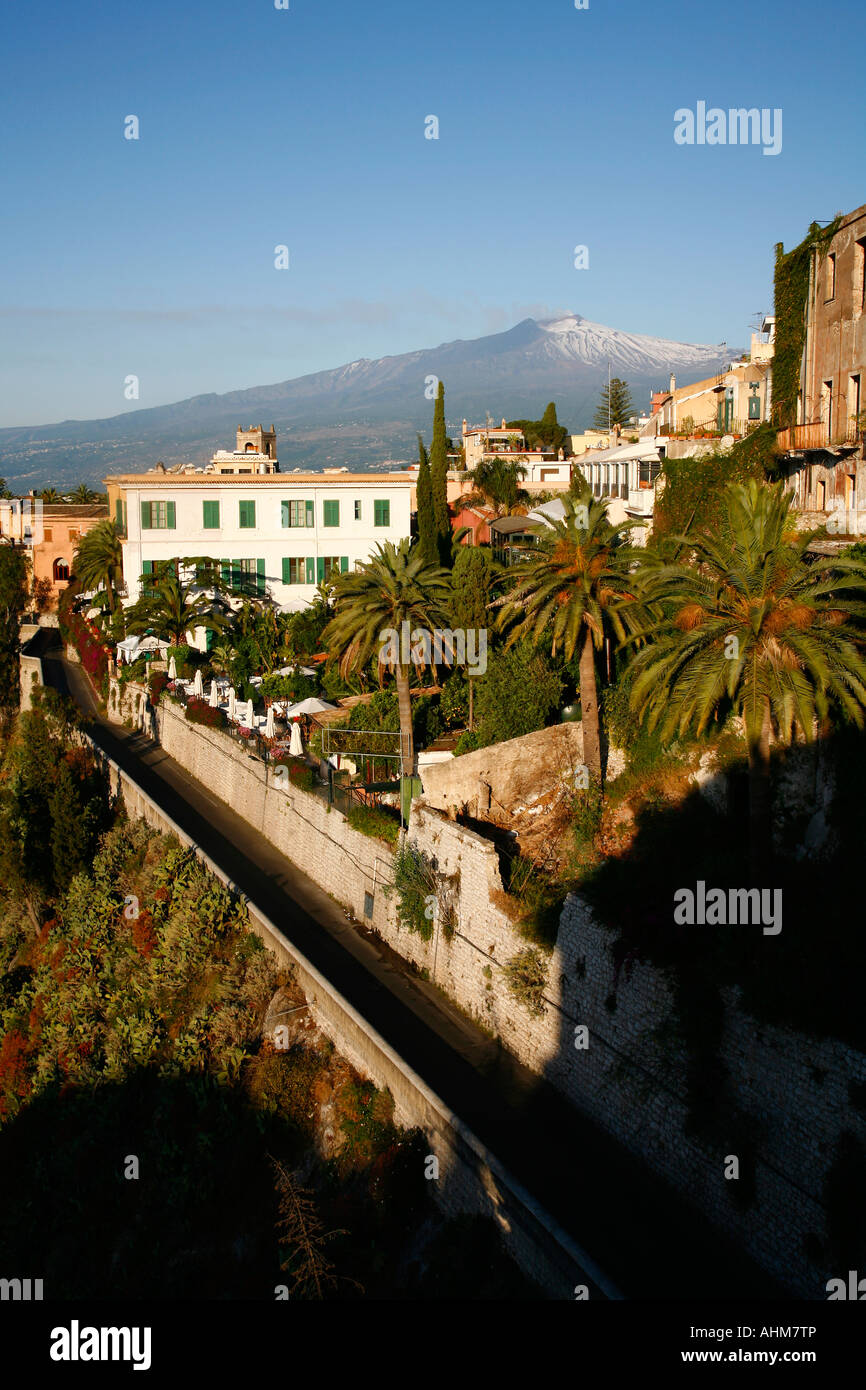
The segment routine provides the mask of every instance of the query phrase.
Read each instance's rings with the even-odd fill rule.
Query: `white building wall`
[[[313,600],[320,570],[319,559],[334,557],[345,558],[350,571],[358,560],[367,560],[379,542],[397,542],[410,534],[411,479],[379,481],[361,475],[347,476],[346,481],[313,483],[291,478],[240,485],[235,477],[230,484],[215,476],[194,482],[165,479],[122,484],[127,507],[127,537],[124,543],[124,571],[130,602],[139,596],[143,563],[208,556],[216,560],[264,559],[266,589],[281,608],[296,612]],[[142,502],[174,502],[175,526],[171,529],[142,527]],[[313,526],[282,526],[283,501],[313,501]],[[283,583],[283,559],[313,559],[313,583]],[[206,501],[219,501],[219,528],[205,528],[202,503]],[[255,501],[255,527],[241,527],[239,502]],[[324,525],[324,502],[339,502],[339,525]],[[375,525],[375,501],[388,501],[390,508],[389,525]],[[360,518],[355,518],[355,502],[360,503]]]

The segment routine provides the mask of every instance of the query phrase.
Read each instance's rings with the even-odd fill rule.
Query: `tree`
[[[83,589],[94,591],[104,590],[111,614],[116,612],[118,594],[123,584],[123,552],[121,539],[113,521],[105,519],[83,534],[76,544],[73,561],[73,572],[80,582]]]
[[[388,542],[378,545],[370,558],[354,571],[341,574],[335,586],[335,615],[321,637],[330,654],[339,656],[340,671],[344,678],[352,671],[359,671],[376,655],[381,673],[385,668],[394,672],[398,698],[405,774],[414,775],[415,762],[409,682],[410,665],[420,673],[431,662],[419,644],[402,642],[405,623],[409,634],[416,629],[427,630],[447,626],[447,608],[450,596],[450,578],[446,569],[427,563],[418,546],[411,547],[407,537],[398,544]]]
[[[491,507],[497,515],[524,514],[529,508],[531,499],[528,493],[519,485],[527,470],[520,462],[491,455],[478,463],[471,475],[473,490],[461,499],[464,506],[483,505]]]
[[[484,746],[522,736],[544,727],[547,719],[557,707],[562,693],[562,680],[551,668],[544,654],[534,650],[531,642],[526,641],[515,647],[494,653],[490,660],[487,673],[479,684],[478,703],[479,745]]]
[[[490,599],[493,576],[493,561],[489,551],[476,546],[459,546],[452,573],[452,621],[455,627],[463,630],[487,631],[489,616],[487,609]],[[469,705],[468,728],[473,730],[474,720],[474,678],[469,677]]]
[[[420,433],[418,437],[419,455],[419,471],[417,489],[418,539],[421,552],[428,563],[438,563],[438,535],[433,506],[432,481],[427,452]]]
[[[12,495],[7,485],[7,481],[4,477],[0,477],[0,499],[9,500]]]
[[[130,633],[150,633],[179,645],[183,644],[187,632],[199,627],[222,634],[229,624],[218,600],[206,593],[196,592],[200,587],[195,579],[183,581],[175,571],[176,561],[164,562],[157,573],[156,583],[149,585],[136,603],[127,610],[127,628]]]
[[[451,525],[447,497],[447,473],[448,469],[447,446],[444,406],[444,383],[440,380],[434,410],[433,432],[429,460],[430,466],[433,512],[436,529],[439,564],[446,568],[451,565]]]
[[[6,736],[20,706],[20,622],[29,602],[30,572],[26,552],[20,547],[0,545],[0,733]]]
[[[508,422],[507,427],[522,431],[526,440],[527,447],[531,449],[540,448],[558,453],[560,448],[564,448],[568,433],[568,429],[558,423],[555,402],[549,402],[541,420],[520,419]]]
[[[73,503],[80,504],[91,504],[97,501],[98,494],[84,483],[80,483],[71,494],[71,499]]]
[[[621,426],[627,423],[635,413],[627,382],[617,377],[613,377],[608,384],[604,385],[593,422],[593,429],[606,430],[617,425]]]
[[[568,661],[579,651],[579,678],[584,760],[593,782],[601,782],[601,734],[594,651],[601,648],[606,631],[611,627],[622,640],[627,633],[618,609],[634,593],[629,568],[635,553],[623,542],[623,534],[636,524],[630,521],[611,525],[603,499],[593,499],[587,490],[580,501],[563,496],[564,518],[534,528],[538,537],[538,550],[521,568],[501,615],[500,624],[511,627],[507,646],[526,636],[536,644],[544,632],[551,630],[553,655],[560,648]]]
[[[642,596],[654,615],[632,634],[646,643],[632,659],[632,705],[652,729],[659,725],[663,738],[693,728],[699,735],[718,711],[726,707],[743,718],[748,752],[752,867],[756,871],[771,858],[770,736],[789,744],[797,731],[806,739],[813,738],[816,720],[824,721],[834,708],[861,728],[866,697],[866,662],[862,656],[863,630],[854,624],[866,615],[866,564],[858,558],[808,562],[805,551],[816,533],[796,532],[791,509],[793,500],[782,484],[767,486],[754,480],[726,488],[724,525],[716,535],[690,533],[677,538],[689,551],[694,562],[650,565],[641,577]]]
[[[59,495],[56,488],[52,487],[49,487],[42,490],[40,494],[42,502],[55,503],[59,501]]]

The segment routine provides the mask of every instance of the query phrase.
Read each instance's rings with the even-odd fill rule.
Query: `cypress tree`
[[[444,405],[444,383],[440,381],[434,411],[433,433],[430,454],[430,466],[433,512],[436,530],[440,565],[450,568],[452,560],[451,527],[447,499],[447,446]]]
[[[419,469],[417,490],[418,541],[422,556],[431,563],[438,563],[438,537],[433,508],[433,500],[431,476],[427,452],[420,433],[418,437],[419,455]]]

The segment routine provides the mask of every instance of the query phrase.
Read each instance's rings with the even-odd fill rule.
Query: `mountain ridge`
[[[16,489],[99,481],[109,472],[146,470],[157,461],[205,463],[215,448],[231,447],[237,423],[274,423],[278,434],[278,452],[283,468],[347,465],[354,471],[387,459],[416,456],[415,432],[429,433],[432,417],[430,377],[444,379],[450,431],[459,435],[461,419],[484,419],[488,409],[495,418],[539,417],[549,400],[556,400],[559,419],[575,433],[588,425],[608,373],[627,377],[636,409],[645,407],[649,391],[667,383],[670,372],[690,381],[716,374],[736,354],[724,345],[691,344],[609,328],[574,313],[547,320],[524,319],[503,332],[378,358],[359,358],[340,366],[268,384],[219,393],[206,393],[109,417],[0,428],[0,471]]]

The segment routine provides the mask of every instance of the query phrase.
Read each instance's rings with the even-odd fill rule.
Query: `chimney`
[[[506,421],[504,417],[503,416],[501,423],[501,428],[504,430],[506,427]]]
[[[676,385],[676,377],[672,372],[670,375],[669,389],[671,394],[675,393]]]

